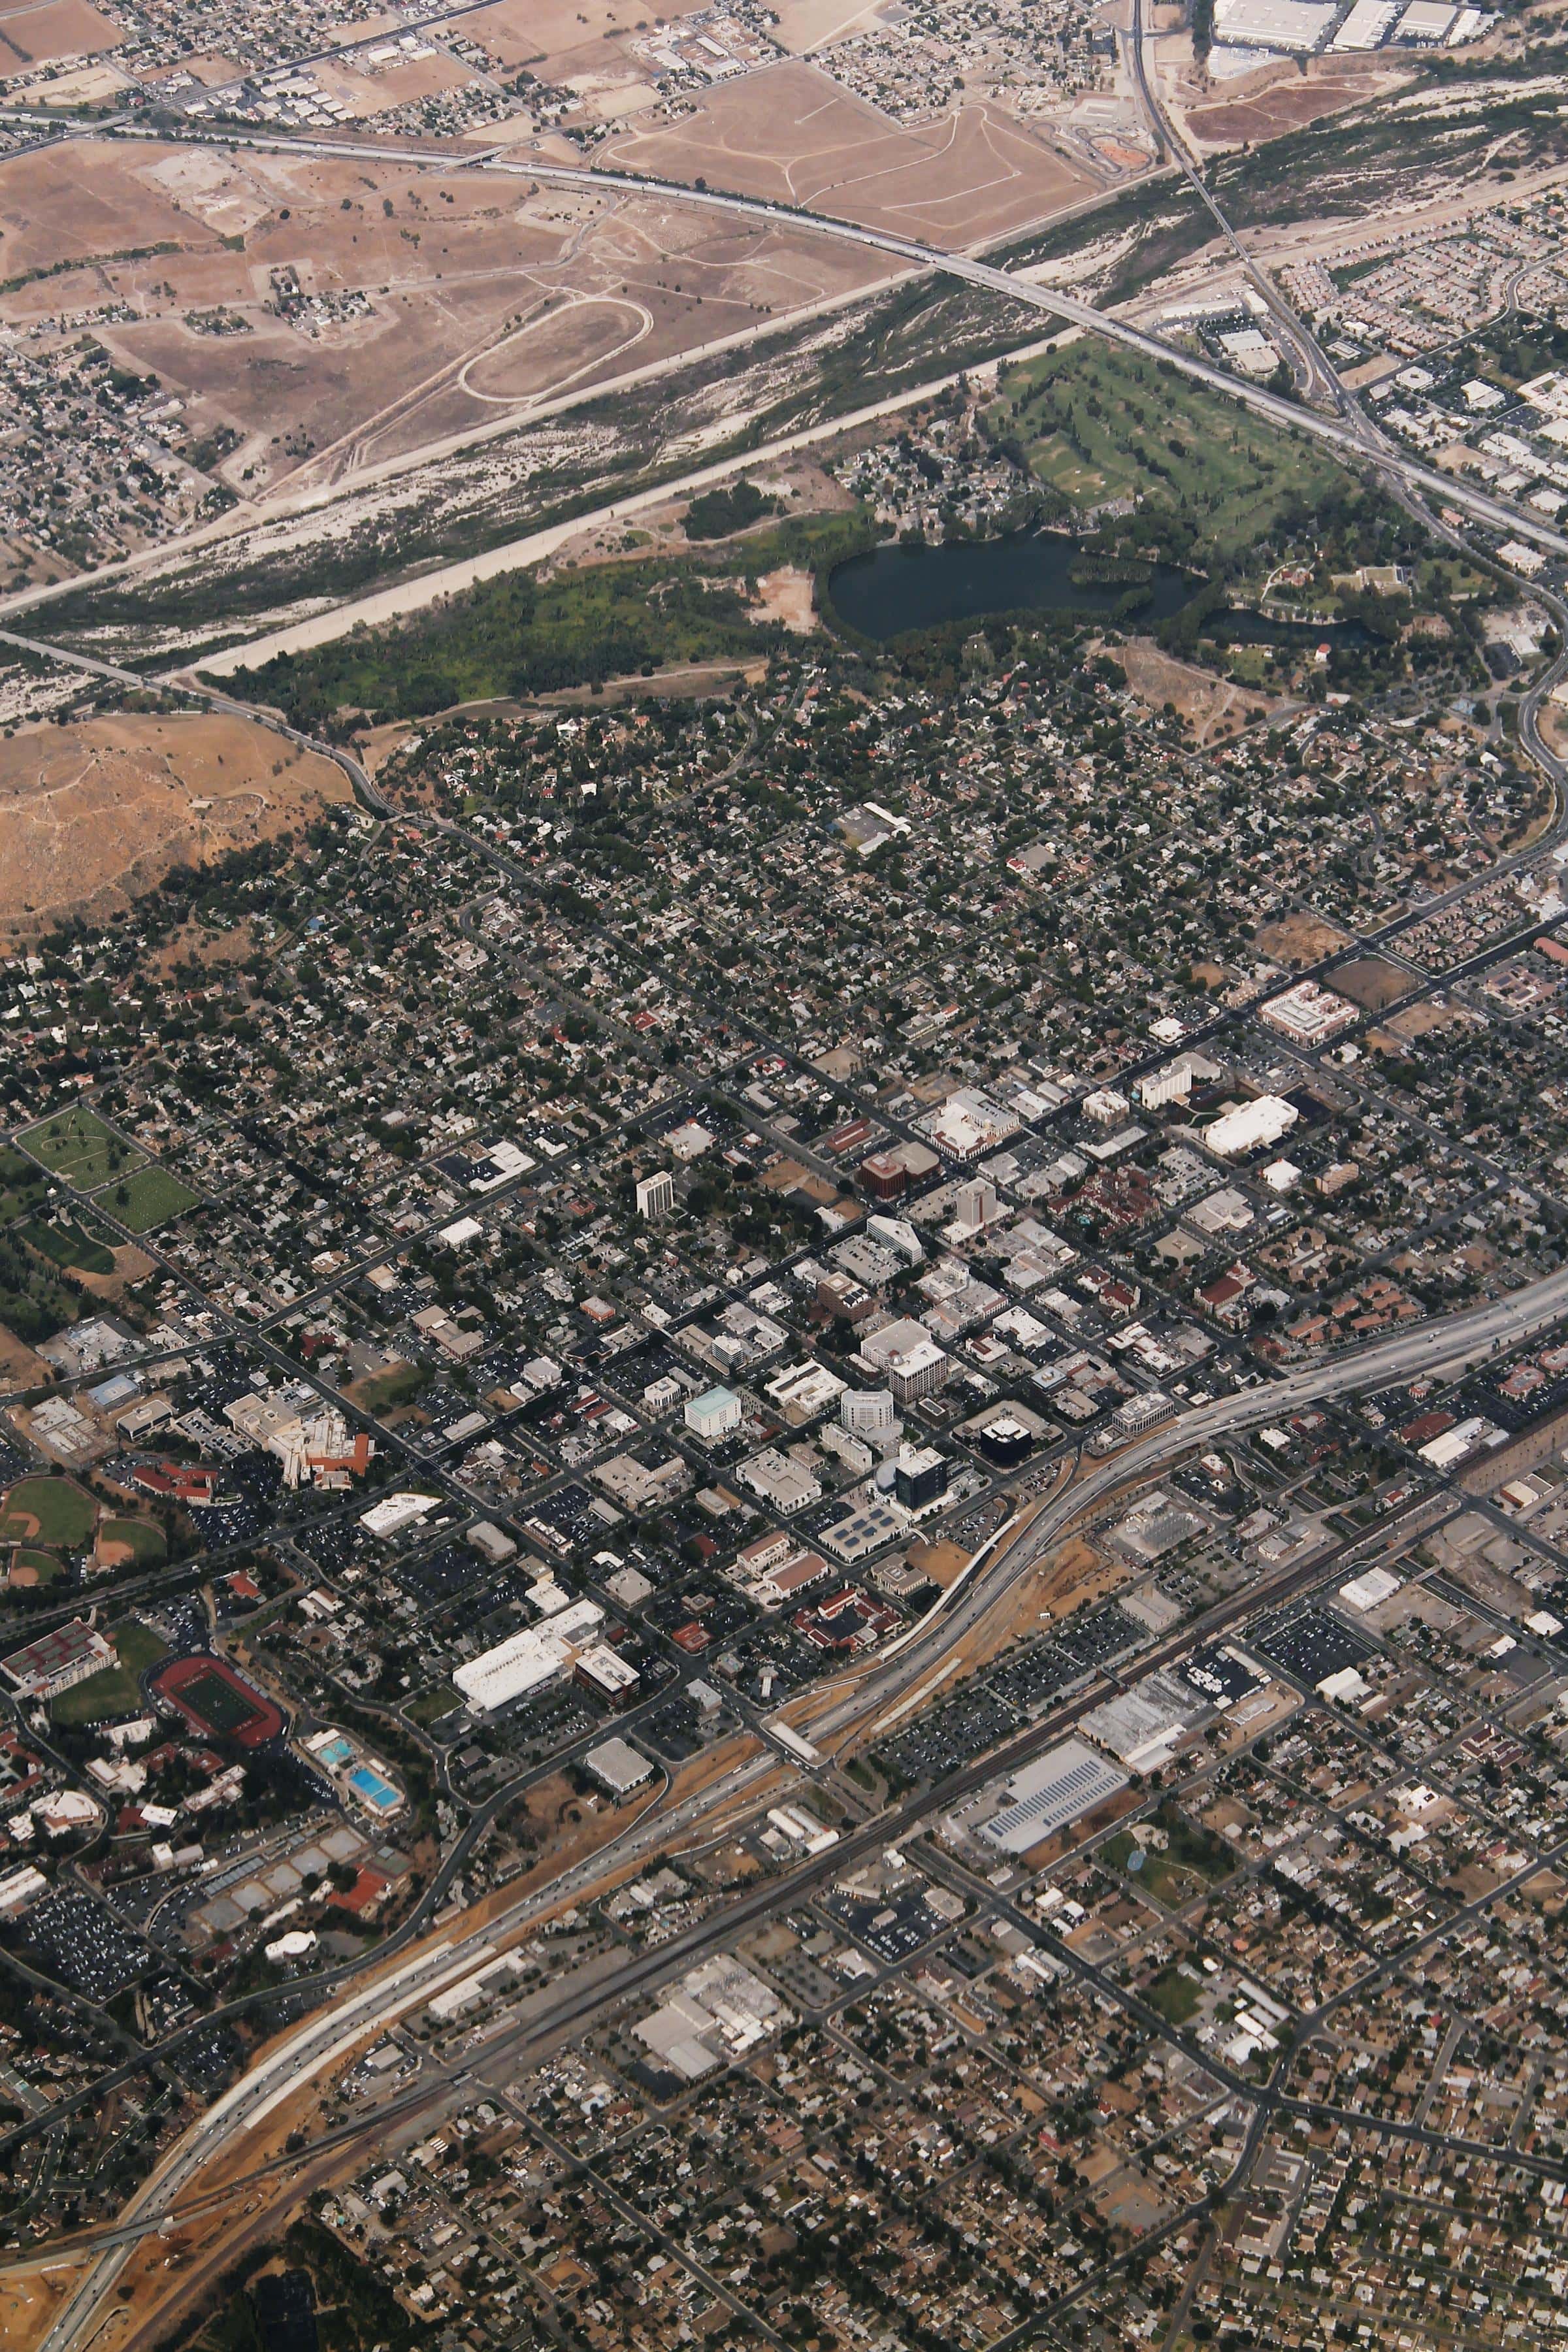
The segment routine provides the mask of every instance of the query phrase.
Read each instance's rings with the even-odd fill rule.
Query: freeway
[[[878,1716],[934,1670],[1018,1579],[1027,1573],[1082,1516],[1108,1495],[1192,1450],[1297,1410],[1421,1373],[1452,1372],[1542,1332],[1568,1312],[1568,1267],[1527,1289],[1432,1326],[1427,1323],[1297,1369],[1279,1379],[1211,1400],[1163,1423],[1150,1434],[1110,1455],[1034,1516],[928,1622],[928,1629],[826,1713],[804,1727],[817,1744]]]
[[[1363,460],[1370,455],[1360,432],[1337,418],[1326,417],[1190,353],[1088,302],[961,250],[948,250],[833,215],[764,199],[629,173],[513,158],[490,150],[464,168],[504,173],[583,193],[647,196],[860,246],[922,271],[955,278],[1106,338],[1204,383],[1285,428],[1301,431],[1330,444],[1349,459]],[[1529,538],[1559,556],[1568,557],[1568,538],[1536,515],[1526,513],[1397,452],[1379,457],[1412,486],[1436,494],[1488,526]],[[362,160],[369,151],[363,142],[202,132],[203,142]],[[400,159],[450,166],[451,157],[430,151],[404,149]]]
[[[1369,465],[1417,495],[1432,496],[1486,528],[1531,541],[1556,557],[1568,558],[1568,538],[1540,516],[1513,507],[1459,478],[1437,472],[1384,441],[1338,384],[1306,330],[1268,286],[1269,313],[1315,388],[1330,388],[1336,413],[1328,415],[1226,371],[1080,299],[962,250],[942,248],[830,215],[756,197],[634,173],[551,163],[490,149],[461,163],[463,171],[505,174],[583,194],[654,196],[667,202],[858,246],[914,270],[956,279],[1121,345],[1202,383],[1277,425],[1320,440],[1350,464]],[[393,150],[367,142],[204,128],[185,134],[194,143],[353,160],[394,154],[403,163],[451,170],[454,159],[447,152],[405,145]],[[0,611],[17,612],[92,585],[94,574],[16,592],[0,601]],[[1250,275],[1268,287],[1197,175],[1185,168]],[[323,618],[352,628],[361,613],[351,602],[308,625],[311,642],[321,642]],[[1136,72],[1153,121],[1163,121],[1143,78],[1140,17],[1132,47]],[[149,126],[119,122],[109,129],[116,138],[165,137]],[[621,504],[576,519],[582,530],[620,514]],[[284,628],[267,636],[267,651],[290,650],[290,632]],[[742,466],[750,453],[741,449],[732,463]]]
[[[809,1727],[817,1739],[872,1727],[948,1658],[1076,1521],[1122,1486],[1192,1450],[1294,1410],[1419,1372],[1452,1371],[1547,1329],[1568,1311],[1568,1268],[1513,1297],[1300,1367],[1282,1377],[1190,1408],[1100,1463],[1014,1529],[905,1643]],[[541,1908],[606,1866],[605,1853],[543,1894],[521,1898],[479,1931],[445,1941],[296,2027],[194,2126],[132,2203],[53,2320],[44,2352],[68,2352],[93,2334],[132,2246],[164,2223],[178,2199],[233,2142],[258,2128],[298,2084],[327,2073],[349,2051],[458,1975],[472,1969]],[[1240,382],[1116,320],[989,265],[753,200],[668,188],[681,200],[776,216],[876,247],[923,268],[964,278],[1135,348],[1297,429],[1308,431],[1480,519],[1568,553],[1568,541],[1551,530],[1366,440],[1366,423],[1340,425]],[[849,1834],[828,1856],[724,1905],[687,1937],[628,1964],[610,1990],[616,2000],[652,1983],[884,1844],[1046,1747],[1105,1695],[1098,1680],[1003,1750]],[[780,1768],[776,1752],[751,1759],[674,1817],[662,1816],[613,1849],[618,1861],[743,1798]],[[290,740],[334,758],[372,808],[392,813],[353,755],[303,735],[273,716],[211,688],[180,688],[209,707],[261,719]],[[579,1988],[517,2034],[528,2042],[571,2030],[605,2001],[605,1988]],[[0,642],[139,689],[147,679],[118,666],[42,641],[0,632]],[[1258,1586],[1214,1617],[1222,1623],[1300,1590],[1324,1573],[1321,1559]],[[632,177],[490,161],[488,168],[521,171],[542,179],[647,192],[649,184]],[[1527,750],[1561,780],[1534,725],[1542,696],[1563,665],[1559,659],[1521,703],[1519,726]],[[1139,1662],[1142,1672],[1179,1655],[1194,1636],[1192,1626]]]
[[[1339,419],[1321,415],[1072,296],[961,251],[950,251],[826,214],[818,214],[763,199],[644,177],[637,173],[491,157],[483,158],[483,168],[576,190],[659,197],[711,211],[789,226],[867,248],[923,270],[961,280],[1121,344],[1235,399],[1275,424],[1323,440],[1350,460],[1363,460],[1370,455],[1361,432]],[[1438,496],[1487,526],[1528,538],[1561,557],[1568,557],[1568,539],[1549,524],[1397,452],[1379,453],[1379,459],[1413,487]],[[363,156],[353,142],[302,142],[306,150]]]
[[[942,1658],[1068,1528],[1115,1488],[1192,1450],[1296,1409],[1419,1372],[1455,1371],[1549,1328],[1568,1312],[1568,1267],[1518,1293],[1430,1326],[1376,1340],[1268,1382],[1192,1407],[1103,1462],[1035,1516],[917,1640],[811,1727],[815,1736],[872,1721]],[[90,2340],[114,2284],[139,2239],[164,2226],[182,2192],[236,2139],[262,2123],[299,2083],[314,2078],[446,1983],[479,1966],[543,1906],[587,1887],[607,1861],[601,1853],[542,1893],[523,1896],[465,1937],[450,1938],[293,2029],[184,2136],[111,2229],[90,2242],[98,2250],[44,2336],[39,2352],[69,2352]],[[669,1943],[631,1958],[611,1984],[565,1985],[555,2005],[492,2044],[497,2051],[560,2039],[604,2006],[660,1983],[701,1955],[923,1824],[1053,1744],[1106,1695],[1109,1678],[1100,1675],[1004,1747],[850,1832],[826,1853],[740,1894]],[[1139,1658],[1140,1675],[1175,1662],[1194,1642],[1322,1580],[1327,1564],[1318,1556],[1229,1599]],[[617,1862],[735,1801],[779,1769],[772,1752],[742,1765],[674,1816],[660,1816],[615,1852]]]
[[[1135,90],[1158,152],[1168,154],[1212,217],[1221,236],[1239,263],[1268,311],[1282,345],[1290,356],[1298,388],[1305,398],[1331,401],[1353,430],[1365,422],[1321,350],[1311,331],[1283,299],[1266,271],[1254,259],[1215,199],[1161,102],[1149,75],[1142,0],[1132,0],[1127,52]]]
[[[1404,461],[1404,453],[1342,382],[1310,326],[1284,299],[1267,270],[1254,258],[1209,188],[1203,174],[1163,105],[1148,70],[1142,0],[1131,0],[1128,51],[1135,89],[1158,152],[1165,152],[1200,199],[1267,310],[1281,346],[1289,352],[1298,385],[1306,398],[1330,403],[1391,496],[1397,498],[1413,518],[1461,555],[1476,558],[1450,520],[1429,510]],[[1568,606],[1552,592],[1536,587],[1534,593],[1552,614],[1563,647],[1521,701],[1517,725],[1525,751],[1552,780],[1559,793],[1559,825],[1568,811],[1562,803],[1563,765],[1545,746],[1539,726],[1540,709],[1568,669]],[[1468,500],[1453,497],[1454,485],[1443,477],[1447,508],[1474,512]],[[1509,306],[1512,307],[1515,280],[1510,279]]]

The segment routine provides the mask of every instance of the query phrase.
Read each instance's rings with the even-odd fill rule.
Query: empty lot
[[[598,151],[605,165],[689,183],[701,175],[711,188],[797,204],[933,243],[959,247],[1058,213],[1094,191],[1095,183],[1057,149],[987,105],[966,105],[920,130],[900,128],[810,64],[791,59],[719,85],[678,121],[630,127]]]
[[[297,751],[262,727],[231,716],[114,716],[68,725],[26,727],[0,741],[0,939],[35,938],[67,911],[90,909],[100,916],[155,885],[177,861],[201,866],[228,851],[290,829],[330,802],[348,798],[348,782],[332,762]]]

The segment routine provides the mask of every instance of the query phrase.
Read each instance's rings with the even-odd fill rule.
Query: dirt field
[[[458,373],[457,385],[472,399],[506,407],[545,393],[558,393],[612,357],[626,358],[654,330],[653,311],[630,296],[581,296],[539,309],[524,324],[477,359],[466,362]]]
[[[787,566],[759,577],[756,584],[759,611],[766,618],[782,622],[793,634],[809,634],[818,626],[814,600],[814,584],[811,573],[796,567]]]
[[[1278,700],[1252,688],[1240,688],[1210,672],[1170,656],[1150,640],[1133,639],[1117,649],[1114,656],[1121,665],[1131,690],[1149,709],[1162,709],[1170,702],[1193,729],[1195,742],[1205,746],[1218,736],[1235,733],[1257,713],[1272,715]]]
[[[776,0],[774,37],[782,47],[795,55],[804,55],[868,24],[878,15],[878,0]]]
[[[122,26],[85,0],[15,0],[15,5],[0,5],[0,70],[8,74],[26,66],[46,63],[68,57],[87,57],[115,48],[126,39]]]
[[[53,1377],[52,1368],[5,1326],[0,1323],[0,1387],[12,1390],[47,1385]]]
[[[1409,974],[1382,958],[1367,955],[1335,971],[1332,984],[1336,991],[1370,1013],[1378,1013],[1408,992],[1412,984]]]
[[[1207,150],[1266,142],[1333,113],[1364,102],[1405,78],[1396,73],[1368,71],[1354,59],[1315,61],[1305,79],[1290,64],[1282,64],[1271,81],[1263,74],[1247,78],[1248,88],[1208,102],[1188,104],[1184,121],[1194,139]]]
[[[1395,1040],[1411,1041],[1466,1023],[1467,1016],[1453,1007],[1423,1001],[1392,1015],[1377,1034],[1384,1037],[1393,1036]]]
[[[465,29],[486,48],[505,74],[525,65],[542,80],[558,86],[591,79],[645,78],[647,69],[632,54],[629,37],[637,26],[649,26],[655,13],[643,0],[499,0],[466,19]],[[668,18],[679,21],[680,10],[670,10]]]
[[[1257,936],[1257,945],[1263,954],[1285,965],[1310,965],[1350,943],[1348,935],[1323,919],[1294,911],[1279,921],[1264,926]]]
[[[609,139],[598,152],[605,165],[689,182],[704,175],[713,185],[807,205],[938,244],[960,246],[1053,213],[1093,192],[1094,182],[1057,151],[986,105],[966,106],[922,131],[900,129],[812,65],[791,60],[720,85],[705,96],[693,113],[674,123],[635,128]]]
[[[241,439],[220,468],[234,488],[252,499],[281,487],[325,485],[360,468],[508,421],[508,409],[584,388],[750,331],[772,316],[836,299],[892,274],[881,260],[781,225],[738,225],[675,202],[544,191],[520,175],[419,168],[393,162],[95,142],[13,157],[0,187],[0,278],[28,279],[0,298],[0,323],[21,327],[112,298],[131,314],[101,331],[115,359],[181,394],[194,436],[226,425]],[[307,293],[362,296],[366,308],[306,334],[272,308],[271,277],[292,268]],[[241,321],[238,332],[202,331],[218,311]],[[28,278],[64,259],[80,268]]]
[[[154,1262],[142,1249],[128,1244],[111,1250],[114,1265],[113,1273],[93,1274],[82,1269],[72,1269],[72,1278],[92,1296],[110,1305],[121,1299],[127,1287],[145,1280],[154,1270]]]
[[[30,726],[0,741],[0,937],[13,940],[37,935],[67,910],[90,909],[100,916],[154,886],[176,861],[200,865],[227,851],[285,832],[329,802],[349,797],[348,781],[331,762],[296,751],[259,726],[229,717],[137,717],[127,714],[66,726]]]

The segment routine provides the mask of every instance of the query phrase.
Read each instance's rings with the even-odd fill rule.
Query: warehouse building
[[[587,1751],[584,1758],[584,1769],[617,1800],[647,1783],[654,1777],[655,1768],[648,1759],[620,1737],[613,1737]]]
[[[604,1611],[592,1601],[580,1601],[559,1612],[543,1623],[529,1627],[455,1670],[451,1677],[455,1685],[476,1711],[492,1713],[570,1672],[584,1654],[594,1648],[596,1631],[604,1620]]]
[[[1005,1785],[1003,1807],[978,1832],[984,1841],[1009,1855],[1026,1853],[1126,1787],[1128,1776],[1079,1739],[1069,1738],[1019,1771]]]
[[[1277,1143],[1297,1124],[1300,1114],[1289,1101],[1276,1095],[1267,1094],[1229,1107],[1206,1129],[1204,1139],[1212,1151],[1223,1157],[1239,1157]]]
[[[1215,0],[1214,22],[1216,37],[1228,45],[1311,53],[1321,47],[1340,11],[1330,0]]]

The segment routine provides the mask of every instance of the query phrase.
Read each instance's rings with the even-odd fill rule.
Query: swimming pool
[[[386,1811],[395,1809],[401,1801],[397,1790],[369,1768],[362,1765],[348,1776],[349,1785],[368,1803],[378,1811]]]
[[[338,1736],[317,1751],[319,1759],[327,1766],[334,1768],[346,1763],[354,1752],[353,1745],[345,1737]]]

